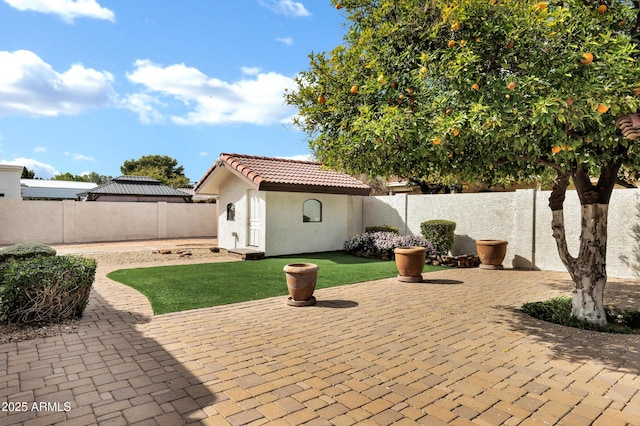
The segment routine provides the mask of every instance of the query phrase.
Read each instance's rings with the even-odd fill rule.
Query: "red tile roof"
[[[237,175],[243,178],[256,189],[270,191],[329,193],[360,195],[369,195],[372,188],[349,175],[324,168],[321,163],[304,161],[237,154],[222,153],[221,156],[196,186],[196,192],[207,180],[211,176],[223,167],[228,168]]]

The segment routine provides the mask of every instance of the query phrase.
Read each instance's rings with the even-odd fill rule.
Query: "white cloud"
[[[90,107],[110,105],[116,96],[111,84],[115,81],[110,73],[97,71],[78,64],[73,65],[65,72],[56,71],[33,52],[24,50],[19,50],[14,52],[0,51],[0,116],[9,115],[50,116],[79,114]]]
[[[60,174],[56,168],[52,166],[33,159],[19,157],[15,159],[10,161],[4,160],[0,160],[0,164],[19,165],[25,167],[29,170],[34,171],[35,176],[39,178],[50,178],[56,175]]]
[[[115,21],[115,14],[110,10],[101,6],[94,0],[4,0],[5,3],[18,10],[23,11],[32,11],[57,15],[66,22],[71,23],[77,18],[89,18],[107,20],[113,22]]]
[[[209,156],[209,153],[207,152],[203,151],[199,153],[200,158],[201,157],[205,157]]]
[[[259,0],[260,5],[267,8],[271,10],[275,13],[287,16],[296,17],[306,17],[311,16],[311,13],[306,9],[304,5],[300,2],[289,0]]]
[[[241,70],[243,74],[250,75],[255,75],[259,74],[260,70],[260,68],[258,67],[241,67]]]
[[[266,73],[257,71],[255,75],[246,75],[241,80],[234,82],[226,82],[206,75],[194,68],[181,64],[166,66],[155,64],[147,60],[140,60],[135,63],[135,70],[127,75],[129,80],[145,87],[145,92],[128,96],[124,106],[138,113],[142,121],[148,120],[148,115],[152,112],[157,119],[160,112],[159,105],[164,107],[158,99],[172,99],[186,109],[185,114],[168,113],[172,121],[182,125],[245,123],[259,125],[267,125],[275,123],[288,122],[295,113],[294,108],[285,105],[283,96],[285,89],[293,89],[295,84],[292,78],[273,72]],[[132,105],[131,99],[138,102]]]
[[[145,93],[134,93],[126,96],[122,102],[122,106],[138,114],[140,121],[144,124],[148,124],[159,123],[163,121],[162,113],[158,110],[157,106],[167,106],[155,97]]]
[[[311,162],[316,161],[313,156],[312,154],[300,154],[298,155],[282,157],[278,157],[280,158],[292,160],[302,161],[306,161]]]
[[[38,147],[34,148],[34,153],[39,153],[46,152],[47,150],[47,148],[45,147]]]
[[[280,42],[288,46],[294,45],[293,44],[293,39],[290,37],[284,37],[282,38],[276,38],[276,41]]]
[[[73,157],[74,160],[83,161],[94,161],[96,160],[92,157],[81,154],[74,154]]]

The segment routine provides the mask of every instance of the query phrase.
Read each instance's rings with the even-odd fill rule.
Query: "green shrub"
[[[365,228],[365,232],[367,233],[384,232],[391,232],[397,234],[399,234],[399,228],[394,226],[384,225],[378,225],[374,226],[369,226]]]
[[[535,318],[556,324],[576,328],[614,333],[631,334],[640,334],[640,312],[627,310],[619,312],[615,309],[609,306],[605,306],[605,311],[607,319],[607,325],[602,328],[595,327],[585,320],[582,320],[572,315],[572,297],[560,296],[548,300],[537,302],[531,302],[522,304],[521,311]]]
[[[24,260],[39,257],[52,257],[56,255],[56,250],[51,247],[44,244],[33,242],[26,242],[17,244],[1,249],[0,250],[0,263],[14,259],[15,260]]]
[[[70,255],[68,256],[42,257],[21,261],[13,261],[7,262],[2,278],[3,282],[0,304],[0,314],[9,322],[15,323],[34,324],[57,322],[67,319],[81,317],[88,302],[91,287],[95,278],[96,260]]]
[[[454,233],[456,226],[456,222],[445,220],[430,220],[428,221],[422,222],[420,226],[422,235],[432,243],[438,255],[447,255],[452,249],[454,242]]]

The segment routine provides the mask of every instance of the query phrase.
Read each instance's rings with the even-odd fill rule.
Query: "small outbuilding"
[[[134,202],[157,202],[180,203],[187,203],[191,202],[191,195],[163,184],[158,180],[150,177],[142,176],[120,176],[105,184],[96,187],[79,195],[86,201]]]
[[[198,182],[195,188],[196,194],[218,195],[218,241],[221,248],[259,251],[269,256],[341,250],[344,242],[349,236],[361,232],[361,219],[362,197],[370,194],[371,188],[350,175],[325,168],[322,163],[237,154],[222,153],[220,157]]]
[[[27,179],[21,179],[20,181],[22,196],[23,200],[79,200],[79,195],[98,186],[96,183],[88,182],[81,182],[57,180]]]

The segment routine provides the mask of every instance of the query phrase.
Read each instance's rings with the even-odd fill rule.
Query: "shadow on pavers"
[[[340,309],[349,308],[353,308],[359,306],[358,302],[347,300],[317,300],[315,307],[331,308]]]
[[[25,402],[29,409],[23,412],[0,412],[0,424],[18,424],[33,419],[44,424],[81,420],[86,424],[129,424],[146,421],[161,424],[198,424],[208,416],[202,409],[215,403],[219,398],[160,344],[136,329],[145,326],[151,320],[142,314],[117,309],[108,303],[95,286],[91,293],[90,302],[80,323],[78,333],[3,345],[3,351],[12,365],[20,364],[20,358],[38,356],[37,369],[28,368],[16,374],[17,379],[3,389],[6,401]],[[37,378],[43,383],[39,388],[27,393],[21,388]],[[215,381],[215,371],[202,376],[210,381]],[[32,410],[34,403],[46,408]]]
[[[572,362],[582,363],[591,361],[598,363],[608,370],[633,374],[640,374],[640,335],[618,334],[579,329],[555,324],[534,318],[522,312],[519,307],[509,306],[495,306],[498,310],[509,311],[501,316],[501,322],[514,332],[524,333],[534,338],[552,352],[554,358],[565,359]],[[627,308],[636,310],[640,309],[640,284],[636,282],[610,279],[605,289],[605,305],[613,305],[622,309]],[[573,285],[570,280],[560,280],[547,283],[550,288],[564,290],[570,298]],[[523,302],[532,302],[528,300]]]

